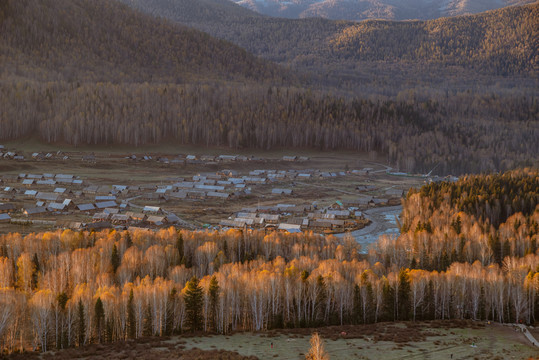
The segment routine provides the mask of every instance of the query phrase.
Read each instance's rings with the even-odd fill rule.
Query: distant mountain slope
[[[119,1],[142,11],[158,16],[167,17],[174,16],[175,20],[181,23],[187,24],[192,22],[197,23],[204,21],[219,21],[217,22],[245,20],[249,18],[254,19],[261,18],[263,15],[236,4],[229,0],[152,0],[148,1],[144,0],[119,0]]]
[[[205,33],[142,14],[115,1],[103,0],[0,0],[0,54],[3,74],[14,74],[35,79],[110,81],[149,81],[160,79],[169,82],[186,82],[208,79],[272,79],[279,71],[277,67],[255,57],[235,45],[211,37]]]
[[[461,65],[485,70],[504,75],[528,70],[537,71],[539,62],[537,43],[539,36],[539,4],[527,6],[506,8],[481,14],[440,19],[422,22],[418,21],[405,22],[371,21],[364,22],[348,27],[337,34],[331,41],[331,48],[335,56],[353,59],[385,61],[389,60],[439,62],[448,65]]]
[[[266,15],[288,18],[320,17],[338,20],[350,20],[357,21],[369,19],[401,20],[420,19],[426,20],[443,17],[477,13],[513,5],[521,5],[533,3],[537,0],[292,0],[232,0],[237,4]]]
[[[236,11],[232,19],[220,18],[214,9],[211,17],[189,18],[188,24],[233,42],[255,54],[280,63],[300,67],[316,68],[321,66],[344,69],[357,67],[358,62],[378,62],[425,63],[446,66],[460,66],[481,70],[485,73],[502,75],[537,71],[538,62],[536,42],[539,3],[531,5],[505,8],[480,14],[426,21],[393,22],[389,21],[369,21],[360,23],[319,19],[288,19],[265,17],[254,18],[251,14],[244,15]],[[182,8],[194,0],[131,0],[142,10],[180,22],[186,22]]]

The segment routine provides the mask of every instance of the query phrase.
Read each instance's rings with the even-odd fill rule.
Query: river
[[[361,246],[361,253],[367,253],[369,246],[377,240],[380,235],[399,235],[400,231],[397,224],[396,219],[400,214],[402,210],[402,206],[398,205],[399,206],[380,207],[369,209],[363,212],[366,218],[371,219],[371,224],[368,226],[350,233]],[[346,233],[336,234],[337,237],[344,237]]]

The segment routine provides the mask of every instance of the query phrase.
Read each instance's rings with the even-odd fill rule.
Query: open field
[[[463,321],[461,327],[445,327],[452,326],[449,322],[433,322],[424,324],[402,323],[387,323],[363,326],[349,326],[314,329],[298,329],[292,333],[281,332],[266,334],[236,334],[225,338],[224,343],[220,335],[206,338],[187,338],[185,344],[186,348],[213,349],[221,349],[238,352],[243,355],[253,355],[262,360],[268,360],[273,358],[296,360],[302,359],[309,348],[310,332],[318,331],[325,340],[326,349],[332,359],[381,359],[380,354],[384,354],[383,359],[450,359],[453,353],[453,359],[516,359],[539,358],[539,350],[533,347],[520,332],[515,331],[512,327],[498,324],[486,325]],[[343,330],[347,335],[340,335]]]
[[[433,321],[422,323],[381,323],[369,325],[327,327],[315,329],[301,329],[270,331],[263,333],[239,333],[228,335],[177,336],[158,338],[143,338],[137,340],[104,345],[92,345],[79,349],[71,349],[53,353],[37,354],[26,354],[24,358],[61,359],[73,358],[82,359],[118,359],[142,357],[146,359],[166,358],[171,359],[254,359],[266,360],[275,359],[297,360],[304,359],[309,347],[310,333],[317,331],[324,340],[326,350],[332,359],[344,360],[351,359],[519,359],[539,359],[539,351],[530,344],[524,336],[510,325],[490,324],[467,321]]]

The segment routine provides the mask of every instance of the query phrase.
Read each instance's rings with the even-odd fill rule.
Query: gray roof
[[[90,203],[91,204],[83,204],[77,205],[77,207],[80,211],[84,211],[95,210],[95,206],[94,205]]]
[[[116,202],[114,201],[105,201],[103,202],[99,202],[95,204],[96,206],[96,208],[102,209],[110,207],[116,207],[118,206]]]
[[[46,208],[44,207],[34,207],[36,208],[31,208],[25,209],[25,212],[29,215],[42,213],[46,212]]]
[[[0,221],[10,221],[11,219],[11,218],[9,214],[3,213],[5,214],[0,214]]]
[[[37,199],[51,201],[57,201],[60,195],[56,193],[43,192],[39,192],[36,196]]]
[[[66,205],[62,203],[58,203],[52,202],[48,204],[47,207],[50,210],[64,210],[65,206]]]

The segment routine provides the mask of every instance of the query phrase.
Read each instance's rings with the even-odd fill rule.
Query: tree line
[[[9,140],[35,134],[45,142],[64,142],[75,145],[92,144],[127,144],[136,146],[166,141],[179,144],[269,149],[284,147],[327,149],[349,149],[364,152],[376,151],[387,155],[388,164],[398,169],[411,172],[428,172],[437,165],[436,171],[442,174],[504,170],[537,164],[539,125],[535,120],[539,111],[537,99],[532,96],[495,96],[464,93],[449,97],[441,96],[423,97],[413,93],[396,100],[348,98],[295,89],[268,86],[141,84],[84,83],[80,84],[61,82],[46,83],[26,82],[3,83],[0,87],[0,140]]]

